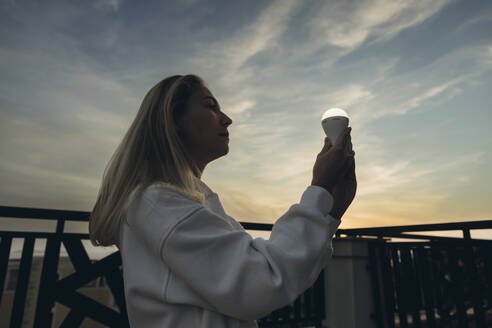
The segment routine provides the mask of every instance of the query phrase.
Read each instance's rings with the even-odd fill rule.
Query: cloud
[[[340,47],[350,51],[360,46],[365,41],[371,38],[371,42],[387,40],[393,37],[401,31],[407,28],[418,25],[428,18],[440,11],[450,0],[430,1],[413,1],[371,0],[369,1],[357,1],[351,2],[347,1],[327,2],[317,11],[316,17],[309,22],[313,41],[320,46],[328,44]]]
[[[413,98],[409,101],[409,107],[412,108],[418,107],[422,105],[422,103],[429,99],[434,97],[442,93],[446,90],[451,86],[463,80],[463,78],[457,78],[434,87],[424,92],[423,94]]]
[[[410,110],[421,107],[426,102],[437,96],[442,95],[446,91],[450,91],[447,96],[440,99],[441,103],[442,102],[449,100],[461,93],[462,89],[458,88],[451,88],[454,86],[464,81],[466,77],[459,77],[443,83],[438,85],[433,86],[423,92],[423,93],[408,100],[406,104],[401,107],[399,112],[394,112],[392,113],[404,114]]]
[[[485,23],[492,20],[492,7],[483,6],[474,16],[468,17],[462,22],[461,23],[458,28],[459,30],[463,30],[470,27],[472,25],[480,23]]]
[[[276,45],[278,39],[286,29],[293,11],[298,6],[298,2],[293,0],[283,1],[277,1],[273,2],[245,27],[238,32],[225,39],[213,42],[208,45],[200,46],[200,52],[195,56],[189,59],[189,64],[200,69],[204,74],[213,78],[220,86],[231,85],[235,86],[238,83],[242,82],[249,74],[247,68],[243,66],[251,57]]]
[[[371,111],[367,118],[368,120],[375,119],[380,119],[384,116],[391,115],[404,115],[413,110],[420,110],[425,106],[431,103],[436,108],[438,104],[442,104],[452,99],[461,93],[463,89],[458,86],[477,74],[473,74],[456,78],[446,81],[440,81],[436,82],[421,80],[426,82],[413,84],[409,84],[410,87],[406,88],[403,84],[395,83],[391,88],[398,91],[394,94],[398,96],[382,98],[386,103],[378,105],[378,108]],[[418,89],[418,91],[413,91],[413,89]]]
[[[335,107],[347,108],[352,106],[363,101],[367,101],[373,98],[374,94],[363,85],[355,83],[351,83],[351,84],[344,86],[327,96],[331,99],[330,103]]]
[[[358,178],[361,182],[357,192],[358,196],[388,192],[397,188],[403,188],[410,184],[422,186],[427,185],[429,191],[432,190],[432,181],[429,177],[433,177],[436,173],[445,174],[451,174],[450,170],[464,168],[482,163],[485,153],[483,152],[475,152],[477,153],[465,154],[460,157],[456,157],[451,161],[444,161],[438,164],[434,162],[430,163],[426,166],[416,165],[410,161],[406,161],[398,160],[394,162],[386,164],[367,164],[358,170]],[[453,182],[462,183],[470,179],[462,174]]]
[[[360,184],[361,187],[358,188],[357,195],[362,196],[368,194],[385,192],[392,187],[398,186],[409,181],[411,177],[402,175],[402,172],[408,167],[409,163],[408,161],[400,161],[386,165],[366,165],[359,174]]]
[[[94,6],[99,9],[102,8],[109,8],[116,12],[117,11],[118,11],[121,4],[121,0],[97,0],[99,1],[95,2]]]
[[[1,153],[9,155],[0,161],[0,174],[7,188],[2,192],[1,198],[9,205],[89,210],[105,165],[132,119],[140,103],[131,87],[122,83],[110,73],[103,71],[94,59],[84,56],[75,45],[64,36],[53,34],[49,46],[38,47],[33,43],[26,43],[30,46],[2,47],[0,53],[3,59],[1,66],[6,78],[0,82]],[[40,35],[27,36],[25,32],[22,37],[35,38]]]
[[[436,108],[461,94],[470,85],[477,85],[476,80],[492,68],[487,63],[487,49],[482,45],[458,48],[437,58],[430,63],[396,75],[387,75],[388,71],[375,76],[374,81],[363,84],[366,92],[372,96],[365,99],[360,107],[357,103],[355,109],[359,119],[367,123],[374,120],[379,120],[386,116],[399,115],[404,115],[412,111],[418,111]]]
[[[228,107],[228,111],[235,114],[242,113],[247,110],[251,108],[255,105],[255,102],[253,101],[245,100],[236,104],[232,104],[232,105]]]
[[[446,196],[436,191],[430,192],[421,190],[418,192],[410,191],[403,193],[393,193],[385,195],[385,197],[359,197],[358,194],[345,214],[342,220],[341,228],[388,226],[429,223],[430,222],[436,223],[436,221],[447,222],[450,221],[438,216],[433,216],[436,210],[436,205],[440,203]]]
[[[358,182],[358,190],[355,198],[351,206],[346,213],[342,222],[342,228],[381,226],[461,221],[476,219],[481,209],[462,208],[468,206],[464,199],[465,187],[471,180],[470,169],[484,164],[485,152],[475,152],[458,157],[451,160],[444,160],[439,163],[429,163],[424,166],[418,165],[413,161],[398,160],[392,163],[365,165],[357,170]]]
[[[485,66],[486,66],[490,69],[492,69],[492,45],[490,45],[486,47],[483,47],[481,52],[480,53],[482,62],[483,62]]]

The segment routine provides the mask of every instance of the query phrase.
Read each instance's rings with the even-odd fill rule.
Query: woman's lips
[[[224,138],[228,141],[229,141],[229,137],[227,133],[227,135],[225,134],[219,134],[220,137]]]

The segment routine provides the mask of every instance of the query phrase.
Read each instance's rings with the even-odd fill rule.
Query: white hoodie
[[[217,195],[204,182],[199,181],[207,197],[204,205],[178,192],[174,186],[163,182],[155,183],[147,188],[141,198],[132,200],[126,220],[120,227],[120,248],[122,260],[126,306],[131,327],[144,328],[185,328],[200,327],[221,328],[258,327],[256,320],[268,315],[275,310],[293,303],[304,291],[311,287],[328,262],[333,252],[331,240],[341,222],[328,215],[333,205],[332,195],[322,187],[308,186],[302,195],[299,204],[295,204],[275,222],[269,239],[252,238],[237,221],[225,213]]]

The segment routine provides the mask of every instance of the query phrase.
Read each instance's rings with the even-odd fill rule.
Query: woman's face
[[[227,154],[229,149],[228,146],[229,140],[227,128],[233,122],[228,116],[222,112],[218,103],[211,93],[207,88],[201,88],[190,98],[187,110],[177,123],[178,127],[178,132],[186,148],[202,170],[206,164],[218,158]]]

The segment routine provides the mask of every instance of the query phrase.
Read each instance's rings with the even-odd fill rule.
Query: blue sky
[[[342,228],[492,219],[491,158],[492,47],[492,1],[400,1],[388,0],[366,1],[114,1],[2,1],[0,5],[0,163],[0,201],[3,205],[91,211],[96,198],[104,168],[136,114],[145,93],[158,81],[170,75],[193,73],[202,77],[231,119],[229,154],[209,164],[201,178],[220,196],[227,212],[239,221],[275,222],[300,196],[311,181],[313,163],[323,144],[324,135],[320,123],[322,112],[331,107],[342,107],[350,114],[359,188],[355,200],[343,219]]]

